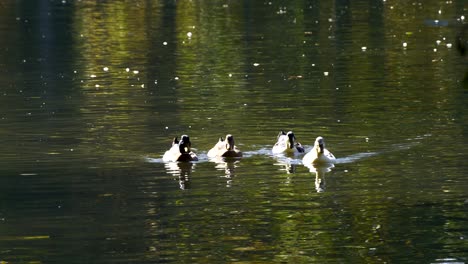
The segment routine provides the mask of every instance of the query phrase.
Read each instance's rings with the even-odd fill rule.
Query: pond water
[[[18,263],[468,263],[468,91],[463,80],[468,70],[467,59],[457,51],[456,38],[466,20],[468,7],[464,0],[442,1],[208,1],[39,1],[5,0],[0,3],[0,163],[0,262]],[[317,136],[322,136],[339,161],[331,168],[310,169],[302,164],[300,156],[273,156],[270,151],[280,130],[293,130],[308,152]],[[161,159],[174,137],[187,133],[200,160],[192,163],[164,163]],[[245,157],[231,162],[210,162],[205,155],[220,137],[232,133]]]

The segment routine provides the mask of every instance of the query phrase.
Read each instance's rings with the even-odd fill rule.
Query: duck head
[[[234,143],[234,138],[231,134],[227,134],[226,137],[226,148],[229,152],[230,151],[234,150],[235,142]]]
[[[318,153],[323,153],[325,148],[325,143],[323,137],[320,136],[316,138],[315,142],[314,147]]]
[[[182,135],[180,141],[178,141],[179,149],[180,153],[184,154],[185,153],[190,153],[191,149],[191,143],[188,135]]]

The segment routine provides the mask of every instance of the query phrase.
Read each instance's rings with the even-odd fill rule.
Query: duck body
[[[207,154],[208,158],[238,158],[242,157],[242,153],[235,145],[234,138],[231,134],[227,134],[225,140],[221,137],[214,147],[209,150]]]
[[[325,148],[325,143],[323,137],[318,136],[315,141],[314,146],[311,151],[306,154],[303,158],[303,164],[307,165],[312,164],[316,165],[325,164],[333,164],[336,162],[336,158],[334,156],[329,150]]]
[[[180,141],[175,137],[172,144],[171,148],[164,153],[163,158],[162,158],[164,162],[175,162],[179,161],[183,162],[194,161],[198,161],[198,158],[195,153],[191,151],[191,143],[189,137],[186,135],[182,135]]]
[[[275,154],[280,154],[284,153],[289,154],[298,154],[306,152],[300,143],[296,141],[296,137],[292,131],[286,132],[282,131],[278,134],[277,141],[275,144],[272,149],[272,153]]]

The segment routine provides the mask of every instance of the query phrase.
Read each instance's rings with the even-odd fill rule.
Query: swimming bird
[[[190,139],[188,135],[182,135],[180,140],[180,142],[176,136],[173,140],[172,146],[168,151],[167,150],[163,156],[163,161],[167,162],[184,161],[197,161],[198,159],[195,153],[191,151],[191,144]]]
[[[300,143],[296,141],[296,137],[292,131],[286,132],[282,131],[278,134],[277,141],[272,150],[273,154],[288,153],[293,154],[304,153],[305,151],[301,144]]]
[[[228,158],[237,157],[242,157],[242,153],[235,145],[234,138],[231,134],[227,134],[224,140],[222,136],[217,143],[213,148],[212,147],[206,155],[210,158],[224,157]]]
[[[314,146],[303,158],[303,164],[307,165],[310,164],[331,164],[335,163],[336,159],[332,153],[325,148],[325,143],[323,137],[320,136],[316,138]]]

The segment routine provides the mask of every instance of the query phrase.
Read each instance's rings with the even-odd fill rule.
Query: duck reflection
[[[315,181],[315,188],[317,192],[324,192],[325,190],[326,183],[325,179],[325,175],[328,171],[329,173],[334,166],[334,165],[330,163],[326,163],[324,164],[305,164],[305,166],[310,169],[309,170],[310,172],[315,173],[316,176]]]
[[[275,155],[274,157],[276,161],[276,163],[274,163],[274,165],[279,166],[281,171],[286,171],[287,174],[291,174],[296,173],[296,169],[298,164],[301,164],[301,161],[298,159],[294,158],[294,156],[292,155]]]
[[[185,162],[169,162],[164,164],[167,172],[168,173],[174,176],[176,180],[178,180],[180,188],[180,189],[184,190],[186,189],[190,189],[190,180],[192,171],[195,167],[195,163]]]
[[[460,56],[467,58],[468,58],[468,51],[467,53],[468,47],[468,24],[464,24],[460,29],[460,30],[456,37],[456,45],[457,49],[459,52]],[[463,86],[466,90],[468,87],[468,71],[465,71],[465,76],[463,80]]]
[[[210,161],[215,163],[215,168],[220,171],[224,171],[224,176],[222,176],[226,178],[226,186],[231,188],[232,184],[232,180],[235,175],[235,170],[238,166],[240,160],[235,158],[227,158],[217,157],[215,158],[210,159]]]

